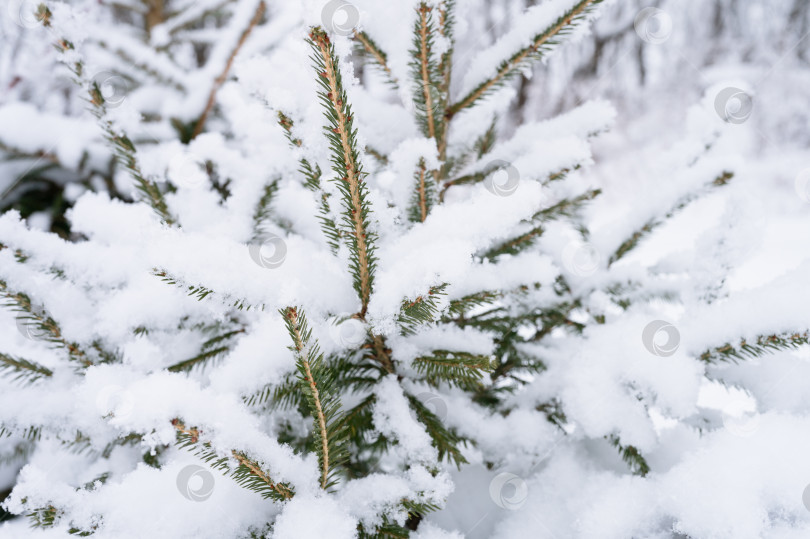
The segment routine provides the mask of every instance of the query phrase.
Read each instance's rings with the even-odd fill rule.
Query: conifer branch
[[[275,178],[263,187],[262,194],[255,208],[253,216],[253,239],[255,240],[262,237],[262,226],[270,218],[270,207],[278,190],[279,178]]]
[[[129,173],[135,182],[136,188],[165,224],[172,225],[176,222],[169,211],[162,193],[156,184],[144,176],[137,161],[135,146],[125,133],[121,132],[120,128],[116,128],[108,117],[105,99],[97,81],[93,80],[88,82],[85,77],[83,63],[79,60],[74,60],[75,47],[68,39],[60,39],[55,45],[56,49],[62,54],[63,61],[75,76],[79,84],[88,88],[92,112],[98,121],[112,147],[117,160]],[[38,18],[45,27],[49,27],[51,14],[47,8],[38,12],[42,14]]]
[[[437,416],[415,396],[406,393],[406,397],[419,422],[425,427],[426,431],[431,438],[434,446],[438,451],[440,460],[446,457],[458,466],[467,462],[457,446],[465,440],[443,425],[441,419]]]
[[[354,279],[354,285],[361,302],[360,317],[365,318],[373,284],[376,259],[374,246],[375,234],[369,230],[370,205],[367,200],[367,188],[364,182],[364,174],[359,160],[352,114],[343,85],[334,48],[325,32],[320,27],[313,27],[309,35],[309,42],[315,53],[313,57],[321,89],[318,95],[325,107],[325,115],[329,123],[325,129],[332,151],[333,169],[337,176],[335,180],[343,196],[343,223],[351,232],[347,234],[351,256],[351,268]]]
[[[305,179],[304,185],[319,197],[319,219],[322,231],[332,252],[336,254],[339,248],[341,233],[331,216],[331,209],[329,203],[329,194],[324,191],[320,181],[322,173],[320,168],[317,164],[313,165],[303,156],[299,161],[299,170]],[[280,111],[278,111],[279,123],[292,147],[301,147],[303,143],[301,139],[295,136],[292,131],[294,123],[290,117]]]
[[[457,102],[447,108],[447,116],[452,117],[461,110],[472,106],[515,75],[531,61],[540,59],[544,56],[556,45],[560,43],[559,38],[572,31],[575,24],[589,13],[601,0],[580,0],[548,28],[534,37],[531,44],[514,53],[510,58],[501,63],[494,76],[480,84]]]
[[[484,252],[481,256],[492,261],[501,255],[508,254],[513,255],[518,254],[534,244],[537,239],[543,234],[544,229],[540,226],[536,226],[517,236],[500,243]]]
[[[344,413],[341,422],[341,428],[346,428],[347,438],[357,445],[362,445],[366,442],[364,437],[365,433],[373,429],[373,408],[376,402],[377,397],[372,393],[366,397],[359,403]]]
[[[188,449],[213,468],[230,477],[238,484],[243,487],[261,494],[264,499],[270,498],[277,501],[286,501],[293,497],[294,493],[293,489],[285,483],[277,483],[264,470],[260,463],[248,457],[244,452],[233,450],[229,451],[230,457],[221,457],[209,442],[201,442],[202,431],[195,427],[188,427],[178,419],[173,419],[171,423],[177,432],[177,443],[179,447]],[[231,457],[239,464],[235,467],[229,463]]]
[[[439,200],[443,202],[446,191],[451,187],[459,185],[464,185],[481,183],[491,174],[499,170],[500,165],[496,164],[488,167],[480,171],[455,178],[444,183],[439,194]],[[549,182],[561,179],[571,170],[563,169],[548,175],[541,183],[546,184]],[[578,168],[578,165],[572,168]]]
[[[562,218],[571,218],[575,217],[577,211],[588,202],[592,201],[601,194],[601,189],[593,189],[573,198],[567,198],[547,208],[542,209],[534,214],[531,219],[533,221],[540,221],[544,222]]]
[[[409,217],[412,222],[424,222],[427,217],[430,210],[435,205],[435,196],[436,192],[435,181],[428,173],[424,159],[420,159],[414,176],[415,184],[414,192],[409,213]]]
[[[127,170],[135,182],[136,189],[140,192],[143,198],[153,209],[163,222],[169,225],[175,224],[175,219],[170,213],[162,193],[156,183],[147,178],[142,172],[136,156],[136,149],[134,144],[125,133],[118,133],[110,120],[106,119],[107,115],[104,96],[97,82],[93,81],[90,86],[90,102],[93,107],[93,111],[105,133],[105,137],[112,146],[119,163]]]
[[[426,137],[438,140],[438,134],[442,128],[440,124],[444,114],[439,93],[439,68],[430,52],[434,44],[434,35],[436,30],[432,15],[432,8],[422,1],[417,8],[418,17],[414,29],[414,48],[411,52],[413,59],[411,63],[414,81],[414,98],[418,120]]]
[[[438,66],[438,71],[440,79],[439,92],[442,105],[441,110],[442,116],[437,141],[438,156],[441,163],[445,163],[447,156],[447,140],[450,118],[444,118],[450,98],[450,89],[452,68],[453,40],[453,30],[455,19],[454,12],[455,0],[442,0],[438,7],[439,19],[438,28],[440,35],[450,42],[448,49],[441,55]],[[447,171],[447,167],[443,165],[434,174],[434,178],[437,184],[445,178]]]
[[[388,157],[378,150],[371,146],[366,145],[365,149],[366,153],[370,155],[376,159],[380,164],[385,165],[389,163]]]
[[[614,434],[606,437],[611,444],[618,450],[622,459],[628,466],[633,474],[644,477],[649,473],[650,469],[648,464],[637,448],[631,445],[626,446],[622,445],[618,436]]]
[[[202,285],[192,285],[188,284],[181,279],[170,274],[166,270],[153,269],[152,274],[171,286],[175,286],[186,291],[188,296],[194,296],[199,302],[216,294],[213,290]],[[219,294],[219,301],[225,305],[241,310],[249,311],[251,309],[263,311],[266,306],[263,304],[251,303],[248,299],[236,298],[226,294]]]
[[[435,387],[445,384],[470,390],[478,387],[484,374],[491,372],[493,366],[489,357],[465,352],[442,350],[434,350],[430,356],[422,356],[414,359],[413,364],[415,370],[423,375],[426,383]]]
[[[63,336],[60,328],[56,321],[45,313],[39,312],[32,306],[30,299],[26,294],[9,290],[6,282],[0,279],[0,296],[6,299],[6,306],[17,312],[21,313],[17,318],[25,323],[28,327],[35,328],[38,335],[43,339],[65,349],[71,359],[80,363],[84,368],[93,364],[84,351],[75,343],[68,342]]]
[[[459,320],[463,320],[466,312],[472,309],[485,305],[489,305],[499,299],[504,295],[500,292],[494,291],[483,291],[471,294],[450,301],[447,315],[443,319],[445,322],[453,320],[452,316],[458,316]]]
[[[177,363],[167,368],[168,372],[178,372],[189,371],[197,367],[203,366],[211,360],[222,356],[231,350],[231,345],[227,342],[233,337],[246,331],[243,329],[237,329],[212,338],[204,342],[201,348],[201,352],[195,356]]]
[[[319,351],[317,343],[310,344],[312,337],[304,314],[294,307],[289,307],[280,311],[283,317],[293,342],[290,349],[295,355],[302,390],[305,395],[307,403],[315,424],[315,438],[317,446],[317,452],[321,469],[321,488],[326,489],[335,484],[334,475],[338,466],[344,463],[348,455],[345,445],[346,431],[342,427],[340,404],[334,385],[335,377],[324,363],[323,355]]]
[[[373,531],[367,532],[360,524],[358,527],[359,539],[408,539],[410,536],[411,530],[408,529],[399,525],[394,522],[386,522],[371,530]]]
[[[262,405],[269,401],[275,406],[282,408],[298,407],[301,402],[301,395],[299,389],[300,385],[297,380],[286,380],[280,384],[269,384],[258,391],[242,398],[248,406],[253,406]]]
[[[354,30],[353,38],[359,43],[364,51],[375,60],[377,66],[382,69],[390,83],[396,87],[398,82],[387,63],[387,55],[370,37],[366,32]]]
[[[705,363],[736,362],[754,358],[780,351],[796,349],[810,342],[810,331],[803,332],[785,333],[757,336],[752,342],[742,338],[739,343],[734,345],[728,343],[722,346],[707,350],[697,357]]]
[[[228,58],[222,72],[214,81],[205,106],[202,113],[199,118],[195,123],[194,129],[191,135],[191,139],[196,138],[202,131],[208,116],[213,108],[216,100],[216,95],[219,89],[225,81],[230,71],[235,58],[254,28],[260,21],[265,11],[265,2],[260,0],[253,18],[249,21],[248,25],[242,33],[234,48]]]
[[[373,335],[371,341],[372,353],[371,357],[381,365],[388,374],[394,374],[395,370],[393,362],[391,358],[391,351],[387,346],[384,337],[377,335]]]
[[[0,352],[0,376],[13,376],[13,380],[24,380],[29,383],[33,383],[42,378],[52,376],[53,372],[49,369],[36,363],[20,358],[14,357]]]
[[[726,185],[735,175],[731,172],[725,171],[706,186],[708,188],[696,193],[692,193],[680,198],[672,208],[662,217],[654,217],[648,221],[619,246],[609,259],[608,267],[622,258],[639,245],[641,240],[654,230],[663,224],[692,202],[704,194],[708,190]]]
[[[445,283],[440,285],[430,287],[427,294],[418,296],[412,300],[405,299],[401,306],[399,315],[397,320],[403,334],[406,335],[413,334],[420,325],[431,323],[436,320],[439,314],[439,299],[447,293],[445,291],[448,285]]]

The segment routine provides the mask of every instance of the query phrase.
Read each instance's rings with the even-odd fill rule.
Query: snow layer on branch
[[[401,219],[405,218],[405,211],[410,205],[415,183],[414,176],[417,170],[420,159],[424,159],[427,172],[439,168],[437,149],[434,139],[415,138],[403,140],[389,156],[389,165],[376,178],[376,184],[390,193],[392,203],[401,210]]]
[[[517,154],[539,139],[550,140],[570,135],[586,138],[604,132],[613,126],[617,112],[609,102],[602,100],[591,100],[565,113],[548,120],[526,123],[517,128],[510,140],[496,145],[493,151],[503,151],[509,153]]]
[[[654,474],[645,479],[598,470],[602,465],[580,450],[558,455],[543,471],[532,477],[525,477],[528,493],[525,504],[517,510],[507,512],[491,537],[498,539],[527,536],[549,539],[557,537],[620,539],[628,537],[668,537],[673,531],[692,537],[731,537],[743,539],[784,538],[798,539],[810,533],[810,519],[802,502],[802,493],[806,486],[810,468],[805,455],[810,442],[807,419],[768,414],[760,417],[759,429],[753,435],[741,436],[726,431],[707,435],[703,450],[689,453],[680,464],[664,473]],[[679,444],[681,440],[673,439],[670,443]]]
[[[486,261],[472,266],[463,278],[453,284],[449,291],[449,296],[454,299],[460,298],[477,292],[499,290],[510,290],[529,283],[538,283],[549,286],[560,273],[549,256],[529,251],[515,256],[503,257],[499,259],[497,264]]]
[[[333,498],[322,496],[317,497],[297,495],[290,501],[285,504],[283,510],[275,522],[273,536],[279,539],[298,539],[304,537],[328,537],[338,539],[354,539],[357,535],[357,521],[349,515],[344,512]]]
[[[383,522],[379,515],[385,510],[389,510],[398,507],[402,499],[409,495],[411,491],[411,487],[405,478],[395,477],[384,474],[376,473],[365,477],[352,480],[346,483],[339,496],[341,505],[350,508],[352,514],[356,516],[360,522],[366,526],[375,527]],[[401,516],[403,523],[407,515],[403,510]]]
[[[464,352],[486,356],[492,353],[494,342],[490,335],[469,327],[463,329],[452,325],[443,325],[441,326],[423,326],[415,334],[406,337],[398,336],[391,336],[391,342],[394,351],[393,358],[399,361],[408,362],[421,355],[429,355],[435,350],[446,350]]]
[[[375,282],[375,290],[368,310],[372,317],[381,319],[392,315],[398,311],[402,299],[424,293],[430,286],[445,282],[453,282],[463,276],[472,264],[472,255],[495,240],[504,237],[512,227],[535,212],[545,197],[541,188],[537,183],[521,182],[515,196],[498,197],[481,187],[466,200],[440,206],[434,209],[424,223],[417,224],[401,237],[379,248],[380,269]],[[414,269],[405,279],[400,269],[406,265]],[[423,261],[418,268],[412,266],[413,260]]]
[[[374,426],[380,433],[397,441],[406,460],[415,463],[423,462],[428,463],[435,462],[438,457],[437,451],[431,444],[431,440],[424,428],[414,417],[403,391],[395,376],[391,375],[383,379],[375,388],[375,393],[377,401],[374,407]]]
[[[40,152],[55,154],[61,164],[67,167],[78,167],[84,151],[100,138],[98,129],[92,121],[75,118],[69,118],[59,114],[40,112],[31,104],[17,102],[11,102],[0,107],[0,145],[5,145],[23,152],[33,154]],[[31,129],[34,125],[37,129]]]
[[[179,453],[160,470],[141,464],[127,474],[108,480],[102,488],[91,491],[78,490],[55,473],[54,462],[62,465],[55,468],[71,465],[58,453],[44,455],[36,464],[30,464],[22,471],[20,487],[10,499],[11,506],[21,510],[20,498],[27,497],[27,504],[44,507],[51,503],[69,511],[71,521],[88,529],[99,522],[99,515],[103,515],[103,524],[93,535],[102,539],[137,539],[145,536],[156,537],[214,537],[233,537],[245,532],[248,526],[262,526],[269,508],[267,501],[213,471],[209,472],[207,466],[189,454]],[[187,467],[202,474],[212,473],[213,481],[210,497],[202,500],[186,498],[178,485],[178,477]],[[22,529],[12,531],[13,522],[9,524],[8,532],[0,526],[0,536],[21,537],[30,535],[27,522],[21,519]],[[63,522],[55,528],[54,537],[69,537],[67,523]],[[166,515],[166,507],[171,507],[172,518],[156,518],[156,515]],[[195,484],[190,484],[192,489],[201,488]],[[41,536],[50,537],[44,530]]]

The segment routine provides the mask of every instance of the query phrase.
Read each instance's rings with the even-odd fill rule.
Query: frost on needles
[[[86,193],[70,212],[71,236],[66,239],[31,228],[13,211],[0,216],[0,294],[21,335],[0,344],[0,461],[26,463],[4,507],[36,526],[82,536],[261,537],[457,537],[429,519],[448,502],[457,470],[511,466],[529,471],[563,448],[600,454],[605,468],[641,477],[657,471],[644,455],[657,444],[649,411],[653,406],[684,425],[710,425],[684,399],[665,390],[673,377],[690,387],[717,366],[807,344],[807,326],[745,323],[743,334],[698,334],[670,360],[646,355],[641,327],[665,303],[711,314],[712,305],[690,303],[664,271],[619,263],[641,243],[655,240],[656,228],[696,199],[733,181],[734,172],[706,146],[677,169],[690,186],[671,208],[639,225],[602,256],[594,256],[586,209],[602,192],[577,174],[591,163],[589,140],[610,128],[614,113],[605,102],[589,102],[548,121],[526,123],[506,138],[499,116],[510,81],[583,31],[596,13],[600,0],[548,0],[528,9],[515,27],[477,55],[467,71],[454,64],[456,23],[465,16],[451,0],[409,3],[409,40],[401,40],[401,50],[384,50],[379,26],[339,33],[318,25],[290,24],[290,10],[255,0],[188,3],[179,12],[133,12],[122,34],[82,32],[79,14],[64,4],[42,4],[37,13],[97,121],[112,166],[131,192]],[[116,56],[134,97],[139,89],[162,95],[177,109],[141,111],[112,101],[94,76],[100,62]],[[205,17],[218,14],[209,62],[197,70],[181,70],[173,54],[203,38]],[[626,347],[627,362],[592,360],[617,341]],[[377,66],[374,92],[357,83],[359,65]],[[94,29],[111,7],[94,3]],[[188,486],[192,476],[213,487]]]

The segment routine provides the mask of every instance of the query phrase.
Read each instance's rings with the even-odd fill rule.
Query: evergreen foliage
[[[78,499],[127,480],[127,473],[163,473],[181,459],[181,449],[275,506],[261,511],[262,526],[240,526],[239,537],[271,537],[301,503],[346,515],[360,538],[409,538],[447,499],[451,468],[473,464],[489,470],[506,466],[515,454],[534,464],[543,461],[546,447],[527,447],[519,440],[491,440],[483,431],[507,432],[525,425],[612,447],[629,474],[645,477],[655,469],[635,431],[617,419],[607,428],[580,425],[559,377],[545,386],[543,376],[554,366],[590,353],[586,347],[602,333],[634,322],[657,301],[674,298],[653,274],[623,272],[617,262],[699,196],[726,185],[734,173],[724,170],[708,184],[678,199],[670,211],[647,222],[620,243],[608,260],[583,267],[546,235],[569,233],[572,246],[591,237],[583,215],[603,191],[568,180],[589,159],[572,149],[546,170],[531,167],[534,147],[504,136],[497,119],[488,118],[463,144],[451,141],[451,126],[466,114],[474,114],[520,73],[542,59],[588,21],[601,0],[572,0],[562,15],[505,56],[487,79],[453,99],[455,1],[415,2],[406,82],[372,34],[356,29],[347,37],[314,25],[306,33],[316,94],[301,98],[320,103],[326,147],[312,141],[305,108],[282,110],[268,98],[272,122],[290,159],[278,167],[257,150],[218,155],[211,147],[233,142],[231,100],[246,99],[236,82],[219,108],[218,95],[228,90],[237,57],[264,28],[271,5],[259,2],[189,4],[178,13],[147,13],[146,33],[164,31],[169,50],[189,27],[199,29],[184,44],[204,39],[207,19],[232,39],[206,55],[220,62],[203,106],[192,117],[162,119],[176,131],[168,138],[178,148],[209,148],[204,164],[205,187],[187,198],[185,187],[147,172],[151,145],[126,132],[99,84],[86,72],[86,45],[61,37],[56,45],[87,99],[111,152],[139,195],[139,203],[88,196],[86,203],[124,213],[149,206],[152,220],[125,213],[145,228],[126,240],[138,245],[123,269],[104,270],[104,258],[127,251],[101,233],[109,214],[88,217],[77,208],[76,222],[97,233],[52,245],[53,261],[47,261],[16,213],[0,218],[0,296],[39,342],[26,357],[0,343],[0,376],[18,391],[64,391],[64,380],[86,392],[73,412],[87,414],[74,424],[54,425],[44,413],[18,422],[0,414],[0,433],[17,442],[9,459],[26,460],[38,450],[86,454],[96,480],[71,486]],[[392,90],[408,94],[415,130],[435,155],[419,150],[404,170],[398,156],[378,151],[361,130],[376,118],[357,119],[350,98],[361,94],[339,54],[351,39]],[[69,534],[90,537],[105,526],[104,515],[76,514],[63,492],[35,499],[13,493],[14,507],[39,528],[63,528]],[[680,358],[704,367],[745,360],[806,345],[810,335],[803,328],[730,343]],[[232,254],[260,244],[273,234],[291,248],[284,266],[258,268]],[[491,186],[506,157],[527,164],[519,195],[512,197]],[[630,374],[618,390],[645,419],[657,396],[644,394]],[[263,170],[247,180],[223,172],[229,159],[263,163]],[[603,128],[598,118],[561,134],[582,143]],[[91,320],[101,310],[98,326],[82,332],[66,313],[70,301],[83,301],[75,316]],[[105,296],[126,297],[134,306],[130,319],[117,314]],[[190,210],[198,203],[215,211],[227,234]],[[44,5],[36,12],[42,24],[59,32],[58,15]],[[400,198],[374,183],[386,177],[407,186]],[[158,70],[132,63],[139,77],[161,78]],[[123,391],[122,402],[103,402],[105,390]],[[127,469],[122,463],[134,452],[139,460]],[[431,264],[447,255],[454,264]],[[98,260],[83,259],[96,247]],[[172,247],[189,246],[181,257]],[[455,418],[441,407],[455,408]]]

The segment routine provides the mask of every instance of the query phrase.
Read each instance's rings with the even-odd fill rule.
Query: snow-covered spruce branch
[[[388,63],[387,55],[366,32],[355,30],[353,35],[355,40],[359,43],[361,48],[374,60],[375,64],[384,72],[390,83],[396,87],[398,83],[397,79],[393,75]]]
[[[181,420],[176,418],[171,421],[177,433],[177,442],[178,446],[193,452],[202,460],[206,462],[213,468],[232,478],[239,485],[247,489],[261,494],[263,498],[279,501],[286,501],[293,497],[294,491],[288,484],[275,482],[257,461],[251,459],[243,452],[236,450],[231,450],[228,456],[221,456],[211,444],[202,440],[203,432],[196,428],[186,426]],[[235,467],[232,463],[232,459],[238,463]]]
[[[61,53],[62,60],[74,75],[79,86],[88,91],[91,110],[96,117],[121,166],[130,174],[143,198],[164,222],[170,225],[174,223],[175,219],[170,213],[160,188],[152,181],[144,175],[137,160],[135,146],[128,136],[108,118],[106,100],[98,81],[87,79],[83,61],[77,58],[78,53],[73,43],[63,38],[56,42],[56,47]],[[50,15],[42,19],[44,25],[50,26]]]
[[[710,364],[725,362],[738,362],[777,352],[796,349],[810,342],[810,331],[802,332],[788,332],[780,334],[762,335],[752,340],[742,339],[736,344],[728,343],[724,345],[707,350],[699,355],[700,360]]]
[[[204,108],[199,118],[194,124],[194,128],[191,134],[191,139],[195,138],[202,132],[208,117],[215,104],[217,92],[227,78],[233,64],[234,60],[255,26],[259,23],[265,12],[266,8],[264,0],[259,0],[255,13],[248,23],[247,27],[243,31],[228,58],[222,71],[214,81]]]
[[[46,313],[34,308],[29,297],[22,292],[9,290],[6,281],[0,280],[0,297],[5,299],[5,306],[18,313],[17,319],[33,331],[49,342],[66,350],[70,359],[77,362],[83,367],[88,367],[94,363],[78,344],[69,342],[65,339],[59,326],[55,320]]]
[[[461,111],[474,105],[481,99],[503,84],[516,74],[531,61],[540,59],[545,56],[557,45],[565,35],[574,31],[577,23],[585,19],[588,15],[602,0],[555,0],[538,6],[532,9],[541,16],[558,11],[563,4],[570,6],[548,27],[533,37],[530,43],[515,52],[500,64],[495,73],[447,108],[447,114],[450,118]]]
[[[675,204],[672,209],[662,216],[651,219],[635,232],[617,248],[608,260],[608,264],[611,265],[622,258],[638,246],[642,239],[648,235],[658,227],[662,225],[703,194],[714,188],[724,186],[733,178],[734,174],[728,171],[724,171],[708,184],[701,192],[695,193],[690,193],[680,198]]]
[[[329,202],[330,195],[323,190],[321,183],[322,171],[317,163],[313,164],[305,157],[301,157],[299,161],[300,165],[299,170],[303,177],[305,186],[319,197],[319,219],[323,233],[333,253],[337,253],[342,235],[340,230],[331,216],[331,210]],[[278,111],[278,121],[292,147],[300,148],[304,142],[293,134],[294,121],[282,111]]]
[[[335,181],[343,197],[343,223],[351,252],[351,268],[354,279],[354,285],[361,302],[360,316],[365,317],[373,285],[376,260],[375,253],[375,234],[369,230],[370,206],[367,200],[368,194],[364,173],[359,159],[351,106],[348,102],[334,48],[327,35],[320,27],[312,27],[308,39],[314,52],[313,58],[321,90],[318,95],[325,108],[325,116],[328,122],[324,129],[330,143]]]
[[[301,384],[301,390],[305,395],[315,426],[315,444],[321,468],[321,488],[328,489],[336,483],[336,472],[348,457],[345,441],[347,434],[343,427],[340,401],[336,396],[335,377],[324,361],[316,343],[312,343],[312,336],[304,313],[293,307],[289,307],[281,311],[293,343],[291,349],[295,356]]]
[[[415,39],[411,53],[412,59],[411,64],[415,107],[417,111],[417,118],[426,137],[438,140],[439,134],[443,131],[444,111],[443,97],[440,92],[441,76],[438,60],[432,52],[435,47],[434,38],[437,34],[436,25],[432,14],[433,8],[423,2],[417,6],[418,15],[414,30]]]
[[[15,380],[21,380],[31,384],[44,377],[52,376],[53,372],[49,369],[43,366],[25,359],[14,357],[8,354],[0,353],[0,376],[8,376]]]
[[[136,535],[266,537],[447,537],[429,513],[445,507],[454,513],[453,480],[465,508],[478,493],[504,508],[492,485],[512,468],[530,491],[584,463],[607,481],[658,488],[628,474],[663,476],[656,413],[679,426],[665,433],[673,438],[687,432],[690,448],[705,442],[693,428],[696,396],[709,364],[808,345],[807,333],[778,333],[714,348],[708,332],[695,349],[670,358],[635,337],[646,318],[664,317],[660,299],[689,311],[696,296],[678,276],[626,260],[612,267],[579,248],[601,232],[599,194],[585,173],[592,159],[587,140],[608,127],[613,114],[605,103],[591,103],[555,120],[521,125],[514,136],[499,99],[464,114],[586,20],[597,1],[552,0],[530,8],[503,42],[488,50],[491,62],[473,63],[456,110],[447,111],[453,60],[455,17],[453,1],[413,2],[409,21],[388,21],[382,7],[368,21],[368,33],[295,26],[288,36],[283,28],[302,14],[281,4],[205,0],[174,12],[154,8],[128,40],[146,34],[128,74],[153,78],[141,96],[177,94],[177,82],[205,81],[183,114],[146,116],[177,136],[125,147],[140,177],[162,187],[169,156],[197,152],[203,186],[172,185],[161,195],[167,215],[152,215],[148,193],[136,204],[88,193],[79,198],[70,216],[76,231],[71,241],[49,245],[44,234],[12,215],[0,216],[0,239],[15,248],[1,251],[0,278],[53,308],[61,347],[50,354],[16,334],[0,352],[0,458],[28,459],[7,502],[8,509],[58,533],[97,534],[124,528]],[[400,103],[390,85],[373,77],[349,78],[353,67],[337,57],[355,41],[403,88],[412,89],[413,103]],[[194,456],[235,480],[217,482],[214,505],[191,502],[178,469],[206,472]],[[286,259],[270,268],[255,261],[254,251],[269,235],[283,242]],[[150,494],[171,508],[176,489],[188,518],[169,513],[156,532]],[[40,466],[75,451],[76,480],[45,473]],[[494,174],[510,166],[520,171],[516,195],[493,188]],[[506,520],[544,513],[546,499],[565,495],[551,486],[552,497],[531,495],[526,510],[510,512]],[[92,362],[75,371],[62,351],[74,338]],[[386,52],[370,37],[389,24],[400,24],[407,36],[379,36]],[[202,59],[184,57],[214,49],[216,62],[194,79]],[[675,195],[676,210],[647,222],[661,223],[694,198]],[[315,71],[300,57],[307,29]],[[201,301],[191,301],[156,281],[154,275]],[[45,320],[51,317],[28,302],[27,308]],[[625,235],[597,244],[619,246]],[[97,84],[98,104],[109,103]],[[292,13],[276,27],[272,17]],[[144,503],[123,503],[135,493]]]

